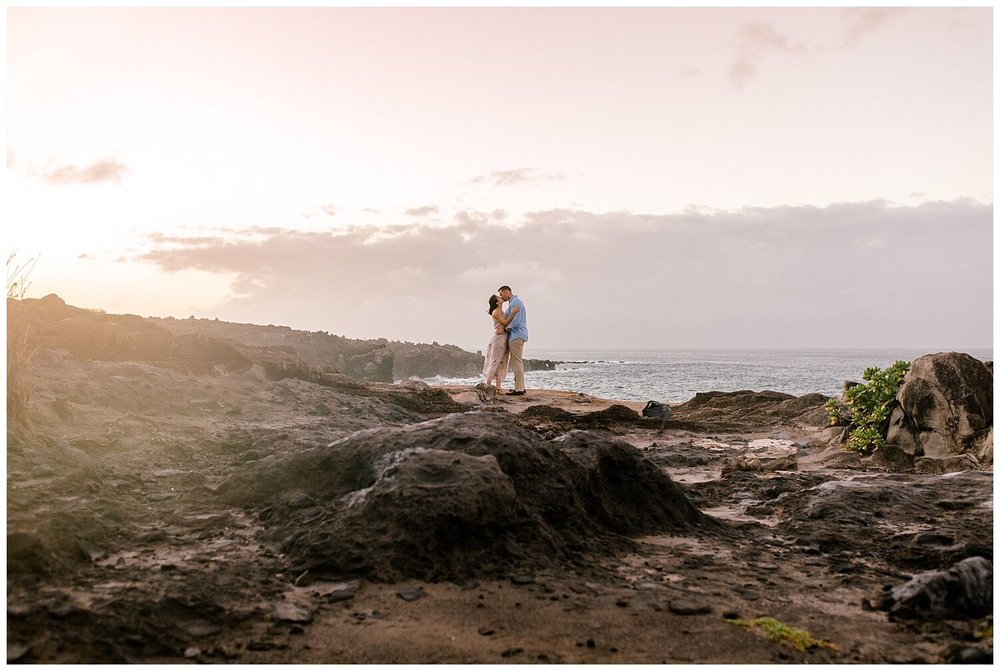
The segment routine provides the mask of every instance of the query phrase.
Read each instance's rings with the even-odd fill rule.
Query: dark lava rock
[[[559,422],[559,423],[572,424],[577,416],[563,409],[541,404],[528,407],[518,416],[523,419],[538,419]]]
[[[735,428],[750,425],[786,423],[794,421],[816,426],[823,426],[829,423],[822,408],[829,398],[821,394],[808,394],[798,397],[781,392],[740,390],[731,392],[713,391],[696,394],[692,399],[673,408],[674,418],[723,424],[732,423]]]
[[[581,417],[581,424],[622,423],[633,423],[641,420],[641,415],[627,406],[618,404],[614,404],[605,409],[586,414]]]
[[[511,570],[574,560],[583,551],[616,551],[631,545],[621,534],[717,527],[719,523],[701,513],[670,478],[628,444],[577,431],[550,442],[495,413],[475,412],[448,416],[407,427],[362,430],[327,446],[303,450],[246,466],[217,490],[229,502],[258,510],[272,538],[277,539],[293,564],[316,573],[354,574],[389,581],[407,578],[446,580],[458,576],[510,574]],[[289,506],[305,493],[318,503],[306,509]]]
[[[579,415],[567,411],[563,409],[544,405],[532,406],[527,408],[516,417],[514,421],[523,426],[537,428],[541,425],[554,425],[567,430],[571,428],[586,429],[607,429],[642,425],[647,421],[635,411],[623,405],[615,404],[605,409]]]
[[[910,572],[946,566],[973,556],[992,557],[992,473],[968,471],[941,476],[876,473],[856,476],[848,480],[829,480],[810,487],[805,479],[801,491],[789,491],[772,500],[749,506],[746,513],[753,515],[778,515],[782,533],[800,538],[805,545],[815,545],[821,554],[834,554],[846,549],[862,554],[870,553]],[[954,540],[948,544],[930,542],[921,534],[932,524],[935,534]],[[701,498],[712,496],[714,491],[710,484],[692,489]],[[983,512],[969,513],[978,507]]]
[[[925,572],[917,575],[908,582],[894,588],[883,598],[880,607],[888,611],[891,617],[906,619],[974,619],[982,617],[992,612],[993,590],[992,562],[981,557],[970,557],[946,570]]]

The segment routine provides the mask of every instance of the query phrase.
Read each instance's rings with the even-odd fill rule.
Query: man
[[[510,317],[511,312],[516,306],[520,309],[505,330],[508,332],[508,343],[510,355],[510,368],[514,371],[515,389],[507,392],[507,395],[525,395],[525,390],[523,357],[523,347],[528,338],[528,333],[526,323],[526,310],[524,304],[519,297],[513,294],[509,286],[504,285],[498,289],[498,296],[508,304],[504,313],[506,317]]]

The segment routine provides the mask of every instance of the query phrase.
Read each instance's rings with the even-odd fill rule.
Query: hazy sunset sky
[[[204,317],[323,331],[353,337],[448,343],[480,350],[489,338],[488,296],[506,283],[526,302],[532,348],[813,347],[908,347],[934,350],[990,347],[993,340],[993,17],[991,7],[964,9],[900,8],[382,9],[127,9],[7,9],[5,241],[22,258],[38,255],[29,297],[56,293],[72,305],[153,316]]]

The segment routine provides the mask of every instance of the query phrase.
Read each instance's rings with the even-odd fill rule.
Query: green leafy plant
[[[736,619],[727,619],[726,622],[738,626],[760,629],[766,633],[769,641],[792,647],[802,652],[815,648],[836,648],[833,644],[828,641],[814,638],[808,631],[789,626],[771,617],[761,617],[750,620]]]
[[[825,407],[832,425],[847,425],[848,435],[847,447],[868,455],[876,449],[885,446],[890,415],[899,389],[906,374],[910,368],[910,363],[905,361],[897,361],[884,370],[872,366],[864,371],[863,378],[866,382],[852,386],[843,393],[843,400],[832,399],[826,403]],[[843,405],[846,405],[848,412],[844,412]]]

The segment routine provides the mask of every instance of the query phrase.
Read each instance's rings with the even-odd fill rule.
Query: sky
[[[203,317],[371,338],[484,347],[492,332],[487,299],[506,283],[526,304],[530,350],[755,347],[986,349],[993,343],[993,12],[979,8],[409,8],[8,8],[6,15],[6,165],[3,200],[7,254],[36,259],[28,297],[56,293],[70,305],[145,316]]]

